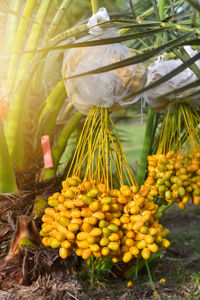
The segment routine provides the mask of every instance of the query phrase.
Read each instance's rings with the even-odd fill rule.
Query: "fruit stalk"
[[[140,163],[138,172],[137,181],[140,186],[144,181],[146,172],[147,161],[147,158],[151,151],[152,143],[153,139],[154,127],[154,123],[155,117],[156,115],[151,107],[149,107],[145,134],[144,140],[143,147],[140,159]]]

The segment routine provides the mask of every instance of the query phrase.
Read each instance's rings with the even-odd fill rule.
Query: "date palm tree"
[[[14,178],[15,171],[24,170],[29,165],[37,163],[40,171],[42,166],[42,158],[40,140],[43,135],[49,135],[51,143],[54,167],[44,171],[43,179],[52,178],[58,174],[61,160],[66,157],[65,167],[69,161],[76,144],[75,140],[78,136],[77,127],[83,117],[81,113],[74,110],[71,104],[66,104],[67,97],[62,77],[60,71],[64,50],[74,47],[73,40],[88,34],[86,23],[88,18],[92,13],[90,1],[57,1],[8,0],[2,1],[0,7],[6,38],[0,54],[5,64],[5,69],[1,83],[1,98],[5,98],[9,102],[8,114],[5,124],[0,127],[1,140],[0,155],[0,193],[15,192],[17,188]],[[165,0],[153,1],[145,0],[141,8],[140,1],[114,1],[110,4],[105,1],[92,1],[93,12],[99,7],[105,5],[110,10],[111,20],[99,26],[114,26],[121,35],[117,37],[79,43],[80,47],[110,44],[124,42],[137,54],[133,57],[98,69],[91,70],[91,74],[99,73],[134,64],[143,63],[146,67],[160,55],[167,51],[168,55],[172,55],[181,59],[183,63],[181,68],[177,68],[170,73],[136,93],[141,95],[146,91],[163,83],[188,67],[192,69],[199,79],[200,73],[199,68],[195,63],[199,57],[191,59],[188,53],[184,51],[183,45],[198,45],[199,25],[199,4],[194,1],[169,1]],[[138,180],[141,184],[144,180],[147,156],[151,152],[152,146],[151,141],[160,120],[155,112],[149,108],[145,139],[138,174]],[[120,10],[124,6],[124,13]],[[82,76],[86,74],[78,74]]]

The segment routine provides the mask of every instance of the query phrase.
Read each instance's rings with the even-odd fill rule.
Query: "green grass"
[[[182,231],[180,234],[176,232],[176,234],[171,234],[170,238],[172,243],[181,243],[185,245],[186,246],[190,246],[194,247],[194,249],[200,253],[200,239],[198,238],[197,238],[199,234],[199,231],[194,229],[188,229],[188,231],[184,233]]]

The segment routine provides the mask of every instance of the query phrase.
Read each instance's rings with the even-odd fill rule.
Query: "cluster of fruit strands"
[[[200,146],[199,127],[200,119],[197,111],[186,104],[178,104],[174,109],[173,113],[170,115],[170,107],[163,123],[162,132],[157,154],[148,157],[148,177],[145,183],[146,186],[151,186],[150,196],[156,196],[166,204],[178,203],[179,209],[184,210],[186,205],[191,197],[194,204],[197,205],[200,203],[200,151],[199,144]]]
[[[157,214],[158,207],[149,196],[150,188],[145,185],[139,189],[128,165],[116,130],[112,121],[108,114],[107,109],[93,108],[90,112],[87,118],[78,144],[73,163],[73,171],[71,177],[68,176],[62,184],[63,188],[60,193],[56,193],[48,199],[49,207],[45,209],[45,213],[42,218],[42,229],[40,233],[43,237],[42,241],[45,246],[49,246],[53,248],[59,248],[60,257],[64,259],[71,255],[73,251],[84,259],[88,259],[92,255],[97,258],[112,258],[114,262],[122,261],[126,263],[130,261],[134,257],[147,259],[161,247],[167,248],[170,244],[166,237],[169,232],[167,229],[163,229],[162,225],[158,223]],[[119,189],[114,188],[113,173],[111,167],[113,163],[120,185]],[[85,163],[85,176],[83,180],[80,179],[81,171]],[[124,184],[123,178],[127,179],[128,185]]]

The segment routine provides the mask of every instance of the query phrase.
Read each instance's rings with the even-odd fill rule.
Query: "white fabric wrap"
[[[110,18],[107,12],[106,8],[102,7],[101,9],[100,7],[97,13],[92,15],[89,20],[87,24],[87,27],[90,28],[89,33],[93,35],[98,34],[103,32],[102,28],[98,26],[95,25],[97,25],[99,21],[105,22],[106,21],[110,21]]]
[[[193,88],[182,92],[178,94],[171,94],[170,96],[156,100],[156,98],[167,93],[191,83],[197,79],[196,75],[190,70],[192,69],[187,68],[172,78],[157,86],[144,93],[144,97],[145,101],[149,103],[155,110],[163,112],[168,108],[168,106],[172,100],[184,97],[199,89],[200,88]],[[178,67],[183,63],[180,59],[174,60],[163,60],[163,56],[159,56],[156,61],[149,66],[147,72],[147,81],[146,86],[147,86],[164,76],[173,70]],[[184,103],[191,105],[196,105],[200,104],[200,95],[196,95],[191,97],[184,100]],[[186,46],[185,49],[191,57],[197,54],[197,51],[193,51],[190,46]],[[195,63],[200,67],[200,62],[199,60]]]
[[[122,106],[126,106],[137,101],[139,96],[131,98],[124,102],[122,100],[123,98],[145,86],[146,78],[146,70],[142,65],[137,64],[106,72],[97,74],[93,74],[65,80],[65,84],[69,99],[80,112],[87,114],[92,105],[114,109],[118,109]],[[62,72],[63,78],[90,71],[128,58],[135,55],[123,44],[115,43],[114,44],[77,48],[72,48],[66,51],[64,58]],[[108,21],[109,17],[105,8],[100,8],[98,12],[89,19],[88,26],[90,29],[90,35],[80,39],[76,42],[83,42],[98,39],[102,39],[112,37],[119,36],[116,29],[110,28],[103,29],[98,26],[98,21]]]

